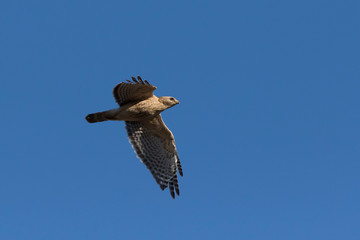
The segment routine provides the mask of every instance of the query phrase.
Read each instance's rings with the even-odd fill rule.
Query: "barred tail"
[[[85,119],[90,123],[93,123],[100,122],[108,120],[106,117],[106,116],[105,112],[97,112],[99,113],[94,113],[87,115]]]

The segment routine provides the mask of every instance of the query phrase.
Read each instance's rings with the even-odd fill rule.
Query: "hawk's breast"
[[[164,110],[165,110],[163,104],[162,104],[155,100],[151,99],[147,100],[144,100],[136,103],[131,104],[131,103],[126,105],[122,107],[129,119],[129,121],[140,121],[155,117],[159,114]]]

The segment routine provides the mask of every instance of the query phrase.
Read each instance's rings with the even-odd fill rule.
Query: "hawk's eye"
[[[172,101],[176,100],[172,97],[169,99]]]

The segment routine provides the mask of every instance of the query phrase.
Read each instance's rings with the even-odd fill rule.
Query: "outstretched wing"
[[[132,78],[133,81],[126,80],[129,82],[125,83],[119,83],[113,90],[113,94],[116,101],[120,106],[133,101],[138,101],[146,99],[152,96],[153,96],[153,92],[156,88],[155,86],[151,85],[145,80],[143,81],[139,75],[137,78],[133,77]]]
[[[177,176],[177,170],[182,177],[183,175],[181,165],[176,148],[173,135],[163,122],[160,114],[152,120],[139,122],[131,121],[126,121],[126,128],[130,142],[132,145],[137,155],[150,171],[156,181],[162,190],[169,186],[170,192],[172,197],[175,198],[174,189],[179,196],[179,190]]]

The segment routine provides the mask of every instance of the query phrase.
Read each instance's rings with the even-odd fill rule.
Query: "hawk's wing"
[[[134,77],[132,77],[133,82],[132,82],[128,80],[127,79],[128,83],[121,83],[116,86],[113,90],[113,94],[115,99],[117,103],[121,106],[129,102],[143,100],[153,96],[153,92],[156,88],[155,86],[151,85],[145,80],[143,81],[138,75],[137,79]]]
[[[137,155],[150,171],[156,181],[160,186],[163,191],[168,185],[173,198],[175,198],[174,189],[179,196],[179,190],[177,176],[177,169],[182,177],[183,174],[173,135],[163,122],[160,115],[149,121],[126,121],[126,129],[131,143]]]

